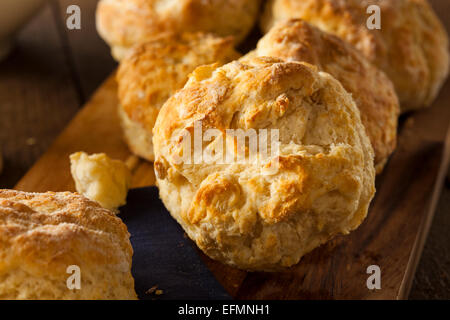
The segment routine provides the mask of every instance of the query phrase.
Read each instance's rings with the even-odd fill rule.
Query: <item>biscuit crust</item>
[[[302,256],[338,234],[346,234],[359,226],[366,216],[374,191],[375,170],[373,164],[373,151],[354,102],[338,81],[309,64],[264,57],[258,57],[230,63],[218,69],[212,66],[201,66],[194,71],[185,87],[169,99],[162,108],[154,129],[155,170],[161,198],[172,215],[201,249],[212,258],[246,270],[274,271],[297,264]],[[253,162],[240,163],[202,162],[192,164],[176,160],[182,149],[181,134],[192,131],[199,119],[203,130],[216,129],[222,132],[223,140],[217,138],[204,143],[204,147],[215,150],[227,136],[226,129],[277,129],[279,133],[280,153],[264,164]],[[275,173],[263,174],[267,168],[273,166],[277,158],[280,165]],[[199,149],[193,148],[194,158]]]
[[[304,0],[269,0],[266,6],[261,23],[262,28],[266,33],[278,21],[294,18],[303,19],[328,32],[335,34],[354,45],[359,50],[372,62],[385,72],[393,82],[400,101],[402,112],[413,110],[429,106],[434,101],[448,74],[449,66],[448,35],[432,8],[426,0]],[[381,30],[369,30],[366,25],[369,15],[365,12],[370,5],[378,5],[381,10]]]
[[[132,152],[150,161],[154,160],[152,140],[152,130],[160,109],[169,97],[185,84],[190,73],[197,67],[204,64],[218,63],[219,66],[240,56],[234,49],[232,38],[224,38],[202,33],[184,33],[180,34],[165,34],[151,41],[142,44],[133,49],[130,55],[122,61],[117,75],[119,102],[119,114],[126,141]]]
[[[360,111],[362,120],[375,152],[375,165],[377,173],[381,172],[387,160],[396,147],[397,127],[399,112],[399,102],[392,83],[386,75],[372,64],[357,50],[351,45],[337,37],[321,30],[302,20],[293,19],[277,23],[258,43],[256,50],[252,55],[277,57],[289,61],[304,61],[317,66],[320,70],[328,73],[335,77],[352,96]]]
[[[134,289],[134,280],[131,274],[131,261],[133,252],[129,239],[129,234],[125,225],[111,211],[101,208],[99,204],[74,193],[65,192],[29,193],[11,190],[0,190],[0,299],[137,299]],[[81,290],[68,290],[66,282],[70,275],[66,271],[69,265],[76,265],[80,267],[81,275]]]
[[[163,0],[101,0],[98,5],[96,17],[97,29],[102,38],[111,46],[112,54],[116,60],[121,60],[130,48],[139,43],[147,41],[166,32],[180,33],[201,31],[207,33],[212,33],[222,37],[233,36],[237,43],[241,42],[252,28],[256,20],[260,7],[260,0]]]

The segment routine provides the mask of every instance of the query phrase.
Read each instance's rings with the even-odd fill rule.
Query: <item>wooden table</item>
[[[113,71],[116,65],[109,55],[109,49],[97,35],[94,20],[96,1],[88,0],[52,0],[21,33],[18,39],[18,46],[14,53],[5,61],[0,63],[0,147],[5,161],[4,171],[0,176],[0,188],[11,188],[47,148],[53,140],[104,79]],[[450,298],[450,215],[450,189],[448,184],[443,192],[411,293],[410,298]],[[69,31],[65,26],[66,9],[69,4],[78,4],[82,11],[82,29]],[[435,0],[431,1],[443,18],[450,8],[450,3],[445,0]],[[445,24],[450,28],[450,20],[446,19]]]

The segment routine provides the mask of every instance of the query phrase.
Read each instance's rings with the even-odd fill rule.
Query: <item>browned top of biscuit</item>
[[[4,279],[0,287],[0,296],[12,298],[81,298],[104,299],[113,298],[126,299],[135,298],[134,283],[130,271],[133,251],[129,239],[127,228],[118,217],[98,204],[77,194],[66,192],[29,193],[11,190],[0,190],[0,279]],[[69,276],[66,271],[69,265],[78,265],[82,272],[82,282],[86,290],[79,293],[73,293],[65,287],[65,280]],[[38,279],[36,283],[40,281],[41,286],[33,287],[34,279]],[[15,284],[14,276],[18,282],[15,288],[9,287]],[[35,294],[40,291],[42,296]]]
[[[401,103],[402,111],[415,109],[428,105],[434,100],[448,73],[449,64],[448,43],[448,37],[444,28],[426,0],[305,0],[301,1],[291,0],[269,0],[262,21],[262,27],[267,32],[276,22],[292,18],[301,18],[324,30],[337,35],[352,44],[388,75],[393,82]],[[381,30],[369,30],[367,23],[369,16],[366,9],[371,5],[378,5],[381,10]]]
[[[327,72],[334,76],[353,97],[361,113],[361,117],[375,151],[375,164],[379,172],[396,145],[397,127],[397,120],[399,113],[399,103],[392,83],[384,73],[370,63],[361,53],[348,43],[335,36],[321,30],[302,20],[294,19],[280,22],[273,27],[259,42],[254,54],[261,56],[273,56],[289,61],[304,61],[318,66],[320,70]]]
[[[338,81],[328,74],[305,62],[288,62],[270,57],[258,57],[231,62],[217,69],[211,66],[201,66],[194,71],[185,86],[168,100],[161,109],[154,130],[155,169],[161,198],[168,209],[199,247],[215,259],[249,270],[273,270],[297,263],[302,255],[339,233],[347,233],[357,227],[365,217],[374,192],[373,151],[354,102]],[[237,147],[227,129],[256,130],[276,130],[279,135],[280,151],[264,163],[214,160],[210,162],[191,163],[177,160],[181,155],[193,153],[194,157],[207,148],[211,154],[218,155],[226,140],[226,152],[235,153]],[[184,149],[183,137],[188,132],[193,135],[198,120],[203,132],[213,128],[218,135],[202,143],[204,148]],[[279,170],[271,174],[263,174],[267,168],[276,167],[275,160],[279,160]],[[260,156],[263,151],[263,146],[257,150]]]
[[[139,123],[146,129],[151,132],[160,108],[171,95],[185,84],[190,73],[197,67],[204,64],[218,63],[222,64],[240,56],[233,48],[232,38],[222,38],[207,34],[199,33],[189,33],[177,34],[169,33],[137,46],[121,63],[117,76],[119,87],[119,98],[121,106],[131,120]]]
[[[167,0],[103,0],[98,3],[97,14],[97,28],[101,36],[112,46],[129,47],[133,45],[150,39],[164,32],[194,32],[198,31],[215,33],[220,36],[233,36],[239,43],[251,29],[256,19],[260,4],[260,0],[179,0],[175,1]]]

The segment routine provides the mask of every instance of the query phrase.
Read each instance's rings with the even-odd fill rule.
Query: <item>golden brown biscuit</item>
[[[129,49],[134,45],[151,39],[156,36],[166,32],[178,33],[199,31],[216,34],[223,37],[232,36],[239,42],[243,40],[254,24],[260,7],[260,0],[176,0],[103,0],[98,3],[97,14],[97,29],[102,38],[111,46],[113,55],[117,60],[121,60]]]
[[[201,249],[212,258],[243,269],[271,271],[296,264],[303,255],[340,233],[345,234],[358,227],[366,216],[374,191],[375,170],[373,164],[373,151],[354,101],[337,80],[306,63],[288,62],[273,58],[261,57],[240,61],[235,61],[217,69],[213,66],[203,66],[196,69],[185,86],[168,100],[160,111],[154,130],[155,170],[161,198],[172,215]],[[240,148],[229,129],[250,134],[258,132],[260,143],[255,154],[246,161],[238,161],[234,157]],[[202,145],[185,150],[187,143],[200,129],[204,132]],[[264,144],[264,133],[268,137],[278,132],[279,152],[274,152],[273,138],[268,146]],[[272,151],[266,161],[254,161],[263,158],[265,146]],[[213,155],[213,161],[196,161],[207,154]],[[215,155],[232,154],[231,162]],[[251,150],[251,142],[246,139],[245,152]],[[219,135],[206,137],[212,131]]]
[[[335,77],[352,96],[360,111],[362,120],[375,152],[375,167],[378,173],[381,172],[387,160],[396,147],[397,126],[399,111],[399,103],[393,85],[386,75],[373,65],[354,47],[337,37],[322,31],[301,20],[295,19],[278,22],[258,43],[257,49],[250,55],[271,56],[290,61],[304,61],[316,65],[319,69],[328,73]]]
[[[448,42],[448,35],[439,20],[426,0],[277,0],[270,0],[267,4],[261,24],[264,31],[268,31],[277,21],[293,18],[301,18],[326,31],[335,34],[349,42],[362,52],[367,58],[387,74],[393,82],[399,98],[402,112],[429,106],[436,97],[448,74],[449,65]],[[381,10],[381,30],[368,30],[367,21],[370,15],[365,12],[370,5],[378,5]]]
[[[137,299],[131,269],[133,251],[130,243],[127,228],[111,211],[101,208],[98,204],[79,195],[67,192],[59,193],[50,192],[44,193],[29,193],[11,190],[0,190],[0,299]],[[68,271],[69,266],[79,266],[81,289],[69,289],[67,283],[71,275]]]
[[[77,152],[70,155],[71,169],[71,173],[75,183],[76,191],[91,200],[96,201],[103,207],[118,214],[118,208],[126,204],[126,197],[131,184],[131,172],[124,162],[112,159],[103,153],[89,155],[84,152]]]
[[[150,161],[154,160],[152,141],[152,130],[160,109],[166,100],[177,90],[183,87],[187,80],[189,74],[198,66],[217,62],[223,64],[240,56],[234,49],[231,37],[223,38],[201,33],[186,33],[181,35],[167,34],[134,48],[133,52],[121,62],[117,77],[119,88],[119,113],[126,141],[132,152]]]

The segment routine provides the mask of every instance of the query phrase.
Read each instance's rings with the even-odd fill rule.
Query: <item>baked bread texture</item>
[[[427,0],[280,0],[269,0],[266,6],[261,23],[262,28],[266,33],[278,21],[294,18],[301,18],[326,31],[335,34],[349,42],[362,52],[368,59],[386,73],[393,82],[400,101],[402,113],[404,112],[429,106],[435,99],[448,74],[449,64],[448,37],[446,32]],[[367,22],[370,16],[367,12],[369,5],[378,5],[381,11],[381,29],[368,30]]]
[[[217,69],[213,66],[201,66],[194,71],[185,86],[168,100],[161,110],[154,128],[155,171],[161,198],[173,217],[179,222],[191,239],[211,258],[247,270],[274,271],[297,264],[302,256],[338,234],[346,234],[359,226],[366,216],[374,191],[375,172],[373,162],[373,151],[354,101],[337,80],[308,63],[288,62],[268,57],[257,57],[229,63]],[[245,133],[258,132],[259,143],[256,154],[251,157],[251,142],[245,138],[246,145],[240,145],[230,130],[240,130]],[[200,129],[204,134],[201,145],[190,144],[191,148],[185,148]],[[249,155],[245,161],[236,157],[240,150]],[[212,156],[200,161],[203,153]],[[274,147],[273,140],[278,140],[279,148]],[[264,149],[272,156],[266,158]],[[228,162],[224,154],[231,155]]]
[[[131,184],[131,172],[124,162],[112,159],[103,153],[89,155],[84,152],[77,152],[70,155],[71,172],[77,192],[91,200],[96,201],[103,207],[116,213],[119,212],[118,208],[126,204],[126,197]]]
[[[249,55],[271,56],[290,61],[304,61],[317,66],[320,70],[328,73],[335,77],[352,96],[360,111],[362,120],[375,152],[375,168],[379,174],[396,146],[397,127],[399,112],[399,106],[398,99],[391,81],[384,73],[374,66],[357,50],[351,45],[337,37],[321,30],[302,20],[293,19],[279,22],[259,41],[256,50]]]
[[[233,36],[237,43],[242,41],[255,24],[260,7],[260,0],[179,0],[175,1],[171,0],[101,0],[98,5],[96,19],[97,29],[100,35],[111,47],[113,57],[120,61],[131,47],[166,32],[180,33],[201,31],[207,33],[213,33],[221,37]]]
[[[161,107],[171,95],[184,86],[190,73],[197,67],[201,65],[214,63],[223,64],[241,56],[233,48],[233,42],[230,37],[224,38],[202,33],[184,33],[182,34],[165,34],[151,41],[142,44],[133,49],[132,53],[121,62],[117,76],[119,99],[119,114],[126,142],[133,153],[150,161],[154,160],[152,140],[152,130],[158,114]]]
[[[96,203],[77,194],[66,192],[29,193],[11,190],[0,190],[0,299],[137,299],[134,289],[134,280],[131,274],[131,267],[133,251],[129,239],[127,228],[112,212],[102,208]],[[69,266],[78,265],[81,277],[80,289],[69,289],[66,282],[71,275],[67,270]]]

